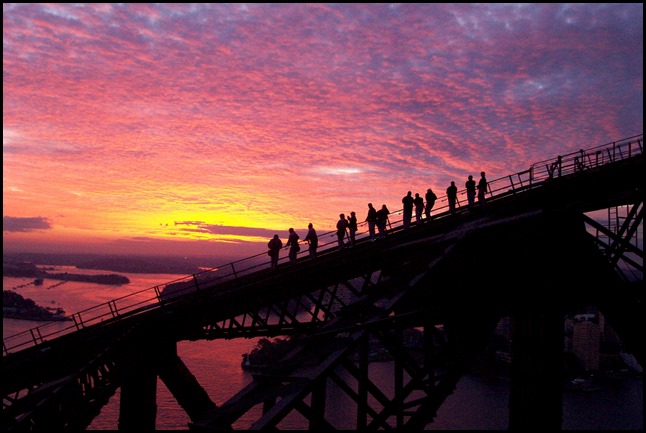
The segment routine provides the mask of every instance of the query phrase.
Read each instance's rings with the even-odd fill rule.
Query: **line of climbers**
[[[403,208],[403,228],[407,231],[411,226],[414,209],[416,223],[431,222],[431,211],[438,197],[429,187],[423,199],[417,192],[414,198],[410,190],[402,200]],[[368,213],[365,221],[368,225],[370,241],[386,238],[386,227],[390,225],[389,216],[390,212],[385,203],[379,210],[374,208],[372,203],[368,203]],[[356,241],[356,233],[358,228],[356,214],[353,210],[348,217],[342,212],[336,225],[337,242],[340,250],[353,247]],[[484,205],[487,188],[487,181],[483,170],[478,184],[473,180],[473,176],[469,175],[465,185],[467,194],[468,208],[472,209],[475,205],[476,191],[479,205]],[[283,247],[283,242],[276,233],[268,243],[268,254],[271,258],[271,270],[277,269],[280,251]],[[297,254],[300,250],[299,236],[293,228],[289,228],[289,234],[285,247],[289,249],[288,257],[291,264],[296,263]],[[308,223],[308,232],[304,240],[308,243],[309,258],[315,259],[317,255],[318,237],[312,223]],[[452,181],[446,192],[450,214],[454,215],[456,211],[457,193],[458,191],[454,181]],[[421,218],[424,213],[425,218]]]

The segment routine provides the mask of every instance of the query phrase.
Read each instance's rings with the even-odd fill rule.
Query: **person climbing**
[[[344,240],[347,234],[348,222],[346,219],[345,214],[341,213],[339,216],[339,219],[336,225],[337,230],[337,234],[339,249],[344,249]]]
[[[282,241],[276,233],[268,243],[268,249],[269,247],[268,254],[271,259],[271,269],[274,270],[277,268],[279,257],[280,250],[282,249],[283,245]]]
[[[315,259],[317,255],[318,241],[318,237],[316,231],[313,227],[313,223],[308,223],[308,232],[305,238],[309,245],[308,252],[309,250],[309,255],[311,259]]]
[[[289,228],[289,236],[286,245],[290,247],[289,254],[288,256],[291,264],[295,264],[296,262],[297,253],[300,251],[300,246],[298,242],[300,236],[295,232],[293,228]]]

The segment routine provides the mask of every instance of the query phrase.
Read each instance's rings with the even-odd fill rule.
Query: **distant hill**
[[[193,259],[181,257],[129,256],[78,254],[18,253],[3,253],[3,268],[7,269],[8,265],[30,263],[44,265],[74,266],[80,269],[108,270],[116,272],[139,273],[149,273],[192,274],[198,272],[201,266],[207,266],[222,265],[222,261],[208,265],[200,264],[200,260],[207,264],[209,260],[203,258]]]
[[[38,305],[31,298],[25,298],[15,292],[7,290],[3,290],[3,317],[18,319],[41,321],[49,321],[72,320],[65,316],[63,310],[59,308],[53,311]]]
[[[9,261],[5,261],[3,257],[3,276],[16,277],[20,277],[35,278],[39,276],[39,271],[33,263],[29,262]]]
[[[45,270],[37,268],[36,265],[30,262],[15,262],[3,260],[3,276],[13,277],[42,278],[54,279],[68,281],[90,282],[91,283],[111,285],[119,285],[131,283],[129,279],[122,275],[113,274],[105,275],[93,275],[75,274],[66,272],[60,273],[50,273]]]
[[[211,268],[224,265],[242,259],[242,257],[216,256],[210,257],[203,256],[187,257],[152,256],[134,255],[117,255],[58,253],[13,253],[3,252],[3,266],[6,270],[7,264],[30,263],[42,265],[74,266],[80,269],[107,270],[115,272],[140,273],[155,273],[188,275],[200,272],[201,268]]]
[[[118,272],[137,273],[157,273],[180,274],[191,274],[199,272],[199,266],[181,259],[165,258],[148,258],[126,257],[100,257],[92,260],[88,260],[79,263],[75,266],[80,269],[88,269],[109,270]]]

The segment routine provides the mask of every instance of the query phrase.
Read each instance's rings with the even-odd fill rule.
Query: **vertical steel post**
[[[357,420],[357,430],[361,431],[365,429],[367,425],[368,386],[369,351],[369,344],[368,333],[362,336],[358,347],[359,353],[359,374],[358,383]]]
[[[563,358],[564,324],[563,313],[544,306],[540,311],[526,311],[514,316],[513,320],[512,355],[509,412],[509,429],[520,431],[557,431],[562,429],[562,362]]]
[[[309,431],[320,431],[326,429],[325,417],[326,395],[326,377],[324,377],[314,385],[311,396],[311,408],[312,410],[309,422]]]
[[[403,410],[404,388],[404,369],[402,357],[403,351],[402,344],[403,334],[400,327],[396,327],[394,331],[396,349],[394,364],[394,371],[395,393],[394,400],[396,407],[396,428],[399,429],[403,428],[404,424]]]
[[[119,431],[151,431],[155,429],[157,407],[156,403],[157,373],[155,350],[151,350],[150,345],[144,344],[137,350],[130,350],[126,352],[129,357],[122,362],[124,371],[120,399],[120,411],[118,425]]]

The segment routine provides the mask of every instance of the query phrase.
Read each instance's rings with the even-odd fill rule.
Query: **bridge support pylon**
[[[155,431],[157,407],[156,402],[158,353],[154,346],[147,344],[143,347],[129,352],[129,357],[123,360],[123,378],[120,397],[120,410],[118,424],[118,431]]]
[[[524,312],[513,317],[511,378],[509,404],[509,429],[516,431],[558,431],[562,429],[562,369],[564,332],[563,327],[563,313],[554,308],[546,307],[540,311]]]

